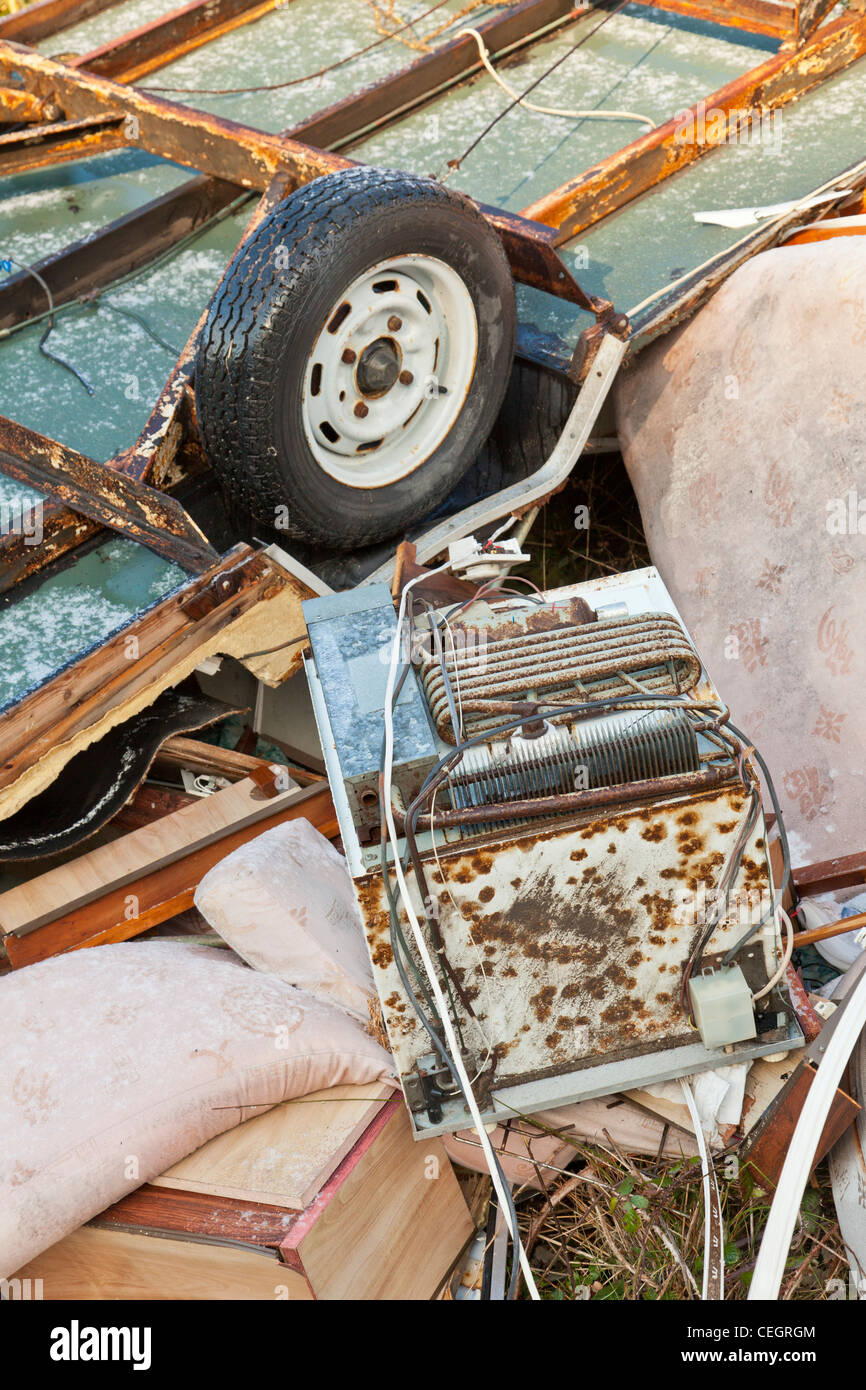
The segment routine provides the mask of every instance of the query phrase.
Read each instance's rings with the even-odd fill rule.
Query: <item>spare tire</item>
[[[513,283],[501,242],[474,204],[431,179],[361,166],[319,179],[297,191],[270,214],[234,257],[211,303],[194,370],[196,403],[203,445],[226,494],[260,520],[291,536],[345,550],[395,535],[427,515],[451,491],[477,455],[496,419],[508,383],[513,356],[516,318]]]

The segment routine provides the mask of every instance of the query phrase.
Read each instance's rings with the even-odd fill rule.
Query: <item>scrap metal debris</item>
[[[689,0],[572,6],[571,0],[386,0],[203,0],[141,23],[129,0],[38,0],[0,16],[0,265],[0,381],[11,382],[0,421],[0,1003],[5,1102],[20,1150],[0,1176],[0,1296],[43,1281],[51,1299],[199,1298],[188,1271],[237,1298],[427,1299],[810,1300],[863,1284],[863,894],[866,872],[856,790],[863,737],[856,625],[863,507],[861,373],[865,13],[815,0]],[[160,1143],[126,1101],[150,1086]],[[57,1017],[91,1044],[64,1072],[65,1037]],[[118,1149],[152,1156],[121,1176],[111,1168]]]

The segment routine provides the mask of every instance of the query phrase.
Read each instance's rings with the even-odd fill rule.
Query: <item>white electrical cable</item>
[[[866,972],[843,1008],[810,1087],[781,1172],[760,1247],[748,1295],[748,1301],[777,1300],[802,1196],[816,1150],[840,1079],[866,1021]]]
[[[582,119],[614,119],[634,121],[644,124],[653,130],[656,125],[655,121],[641,114],[625,111],[600,109],[574,110],[547,107],[534,104],[524,99],[521,95],[508,85],[491,64],[489,52],[479,31],[471,27],[464,27],[454,37],[471,36],[477,41],[480,59],[488,73],[509,96],[525,109],[539,113],[558,117]]]
[[[794,928],[789,916],[780,903],[775,909],[784,926],[787,939],[781,962],[776,972],[761,990],[751,996],[754,1002],[762,998],[770,992],[781,980],[792,957],[794,946]]]
[[[720,1194],[692,1088],[688,1080],[681,1078],[680,1084],[693,1126],[701,1160],[704,1198],[704,1260],[701,1298],[707,1302],[711,1267],[713,1262],[713,1215],[718,1212],[718,1241],[719,1259],[724,1248],[724,1230],[722,1222]],[[715,1190],[715,1203],[711,1189],[711,1181]]]
[[[398,839],[391,798],[394,744],[393,706],[407,598],[412,587],[421,581],[450,567],[451,561],[410,580],[403,589],[397,620],[397,630],[389,668],[384,710],[385,746],[383,766],[384,806],[388,835],[394,850],[393,864],[398,887],[413,937],[439,1012],[452,1061],[489,1169],[491,1178],[531,1299],[541,1301],[524,1247],[512,1222],[506,1191],[499,1175],[493,1150],[461,1056],[460,1046],[431,957],[412,903],[397,848]]]

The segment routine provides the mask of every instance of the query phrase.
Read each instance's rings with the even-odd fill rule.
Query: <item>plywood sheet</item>
[[[390,1085],[338,1086],[283,1104],[215,1138],[165,1172],[153,1185],[247,1200],[302,1212],[343,1160],[392,1094]]]

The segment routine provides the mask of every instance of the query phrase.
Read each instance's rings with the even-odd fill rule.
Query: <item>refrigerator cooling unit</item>
[[[772,906],[773,884],[758,790],[724,724],[725,710],[655,569],[648,569],[528,599],[510,595],[443,610],[419,603],[401,660],[402,680],[393,709],[394,756],[390,792],[408,886],[485,1119],[502,1119],[788,1049],[802,1040],[780,968],[784,945]],[[418,1013],[442,1037],[396,886],[391,845],[382,850],[380,803],[386,685],[396,629],[395,605],[385,585],[372,584],[304,604],[312,651],[306,670],[383,1015],[417,1134],[458,1130],[468,1123],[464,1097]]]

